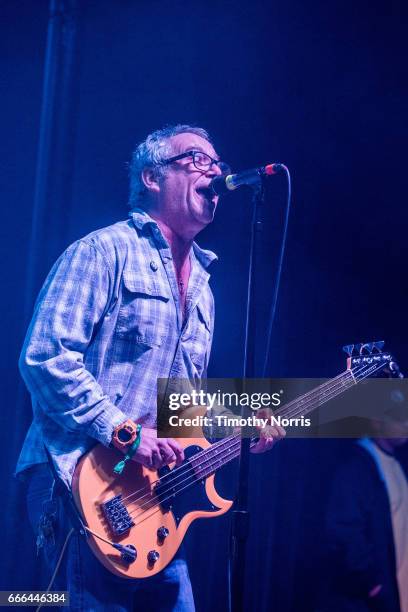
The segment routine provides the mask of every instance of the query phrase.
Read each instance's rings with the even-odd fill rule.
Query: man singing
[[[206,373],[213,333],[214,311],[207,267],[217,256],[197,246],[194,237],[213,220],[218,198],[210,188],[211,180],[226,171],[204,129],[178,125],[154,132],[135,149],[130,167],[130,219],[92,233],[69,246],[53,267],[39,295],[20,359],[21,373],[32,396],[34,419],[26,438],[16,472],[25,472],[28,480],[28,504],[30,519],[37,536],[37,546],[44,550],[50,570],[54,569],[69,527],[69,522],[54,486],[54,480],[47,461],[46,447],[59,477],[69,486],[79,458],[97,442],[127,451],[121,433],[137,431],[141,441],[132,459],[154,469],[184,459],[182,447],[174,440],[155,437],[157,378],[201,378]],[[69,590],[71,610],[127,610],[194,611],[193,597],[185,561],[180,554],[161,573],[145,580],[121,579],[108,572],[93,555],[82,537],[76,533],[70,539],[53,589]],[[285,433],[275,427],[270,438],[262,437],[255,448],[255,453],[267,450]]]

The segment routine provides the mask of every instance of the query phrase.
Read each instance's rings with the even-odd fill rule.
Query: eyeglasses
[[[213,164],[217,166],[221,170],[222,174],[229,174],[231,170],[229,165],[219,160],[213,158],[204,152],[191,150],[165,160],[159,163],[163,165],[167,165],[172,163],[178,160],[188,157],[192,157],[193,164],[198,170],[203,171],[207,171],[211,168]]]

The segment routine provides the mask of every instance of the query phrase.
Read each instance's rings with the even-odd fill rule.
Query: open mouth
[[[206,186],[208,187],[200,187],[196,189],[196,192],[207,200],[209,201],[213,201],[216,196],[216,195],[213,190],[210,186]]]

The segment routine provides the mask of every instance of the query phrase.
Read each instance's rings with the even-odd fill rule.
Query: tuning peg
[[[389,367],[391,374],[392,372],[393,377],[398,378],[404,378],[404,376],[400,371],[398,364],[394,361],[392,361],[389,363]]]
[[[358,343],[354,345],[354,349],[357,354],[361,356],[366,347],[366,343]]]
[[[370,354],[373,348],[373,343],[359,343],[355,345],[355,348],[358,353],[360,356],[363,355],[364,351],[365,351],[369,354]]]
[[[353,354],[355,345],[353,344],[349,345],[346,345],[342,347],[342,349],[350,358]]]
[[[385,342],[383,341],[377,341],[373,343],[374,347],[378,352],[382,352],[382,350],[384,346]]]

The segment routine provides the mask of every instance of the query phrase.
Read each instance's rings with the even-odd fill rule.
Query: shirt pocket
[[[153,348],[161,346],[169,329],[169,297],[164,289],[149,279],[139,278],[125,271],[123,275],[122,298],[116,325],[116,332],[119,337],[130,342]]]

